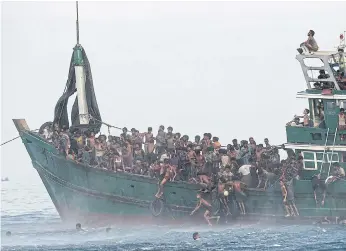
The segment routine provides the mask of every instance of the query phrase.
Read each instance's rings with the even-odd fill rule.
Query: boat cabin
[[[346,54],[342,50],[333,52],[321,51],[306,55],[302,54],[295,56],[302,68],[307,87],[305,91],[297,92],[297,98],[305,98],[308,100],[309,118],[309,126],[299,124],[298,126],[286,125],[287,143],[285,147],[293,150],[304,158],[304,174],[305,178],[311,178],[312,174],[324,172],[326,176],[330,174],[330,170],[333,162],[338,162],[346,169],[346,127],[341,125],[343,123],[338,119],[344,117],[341,108],[346,109],[346,90],[345,61]]]

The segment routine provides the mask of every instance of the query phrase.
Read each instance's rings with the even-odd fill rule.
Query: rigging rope
[[[14,138],[12,138],[12,139],[2,143],[0,146],[2,146],[15,140],[21,137],[21,135],[18,136]],[[38,129],[34,129],[36,130],[31,130],[31,132],[34,132],[40,130]]]
[[[106,125],[108,128],[108,132],[109,130],[109,128],[113,128],[117,129],[122,130],[122,128],[110,125],[111,124],[106,123],[95,118],[89,114],[89,118],[102,124]]]

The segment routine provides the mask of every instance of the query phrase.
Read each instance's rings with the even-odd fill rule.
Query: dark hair
[[[152,127],[148,127],[148,131],[152,131]]]
[[[310,109],[305,109],[305,110],[307,113],[308,115],[310,111],[308,110]]]
[[[199,233],[198,232],[194,232],[193,235],[193,239],[196,240]]]
[[[344,108],[340,108],[340,112],[344,112]]]
[[[310,30],[309,33],[311,33],[312,36],[316,35],[314,34],[316,33],[312,30]]]
[[[81,224],[79,223],[77,223],[76,226],[76,228],[81,228]]]
[[[7,231],[6,234],[6,236],[11,236],[11,232],[9,231]]]

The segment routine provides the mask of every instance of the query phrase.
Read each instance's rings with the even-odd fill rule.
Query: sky
[[[118,127],[136,128],[142,132],[150,125],[156,131],[159,125],[172,126],[175,132],[189,135],[191,139],[206,132],[219,137],[223,146],[235,139],[248,139],[251,135],[260,144],[266,136],[273,145],[286,143],[285,124],[296,114],[300,114],[307,105],[307,100],[296,99],[296,93],[307,88],[299,63],[295,58],[297,45],[306,40],[308,31],[312,29],[316,32],[315,38],[321,50],[332,50],[339,44],[339,34],[346,30],[346,16],[336,11],[346,10],[346,2],[330,2],[79,2],[80,28],[80,42],[86,51],[91,65],[96,96],[103,121]],[[53,119],[54,108],[65,87],[72,50],[76,42],[75,25],[75,2],[6,2],[2,4],[1,41],[2,60],[1,95],[1,142],[18,136],[12,118],[25,118],[31,130],[38,128],[44,123]],[[1,171],[3,176],[27,177],[35,173],[26,150],[19,139],[1,147]],[[118,130],[112,130],[112,134],[120,134]],[[102,132],[107,134],[107,129],[103,127]]]

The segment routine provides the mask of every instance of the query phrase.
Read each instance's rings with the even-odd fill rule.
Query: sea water
[[[260,222],[255,224],[233,224],[218,227],[198,226],[198,227],[183,225],[174,228],[166,226],[147,225],[125,226],[111,226],[111,231],[107,233],[105,228],[94,228],[82,227],[86,230],[78,233],[75,229],[75,223],[67,224],[62,223],[41,181],[36,173],[29,173],[30,178],[21,179],[17,176],[9,177],[9,181],[2,182],[1,198],[2,202],[1,217],[1,238],[2,250],[98,250],[225,250],[321,250],[346,250],[346,227],[334,225],[290,225],[268,225]],[[200,233],[201,239],[197,241],[192,240],[192,234],[197,231]],[[5,235],[6,231],[12,231],[10,238]]]

